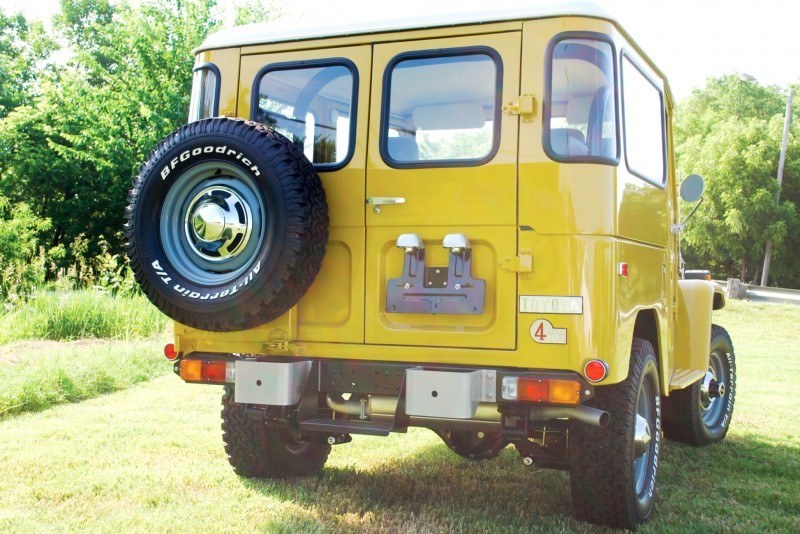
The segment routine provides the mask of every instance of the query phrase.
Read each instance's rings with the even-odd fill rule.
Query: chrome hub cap
[[[700,384],[699,402],[702,420],[707,427],[712,427],[718,423],[724,415],[725,409],[725,396],[727,392],[726,374],[727,370],[727,366],[725,362],[726,355],[714,350],[710,355],[708,371]]]
[[[202,190],[190,201],[185,217],[186,236],[194,252],[207,261],[216,262],[237,256],[248,244],[252,228],[252,215],[248,203],[233,189],[223,185],[215,185]]]
[[[639,458],[645,455],[648,451],[652,439],[650,427],[646,418],[638,414],[636,416],[636,425],[634,441],[634,454],[635,458]]]

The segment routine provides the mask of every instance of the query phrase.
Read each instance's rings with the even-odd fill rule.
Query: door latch
[[[509,116],[517,115],[521,116],[522,122],[528,123],[533,122],[536,116],[537,101],[532,94],[522,94],[517,98],[516,102],[511,101],[502,107],[502,111]]]

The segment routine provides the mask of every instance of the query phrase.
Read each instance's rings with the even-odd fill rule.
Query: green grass
[[[128,297],[114,296],[106,292],[86,290],[82,291],[41,292],[19,308],[0,316],[0,344],[26,339],[71,340],[93,338],[116,339],[142,338],[163,332],[170,321],[154,307],[144,296],[138,295]]]
[[[395,532],[483,531],[502,532],[601,531],[572,519],[566,473],[524,467],[511,447],[496,460],[473,464],[454,455],[429,431],[416,429],[386,438],[355,437],[353,443],[335,447],[322,474],[314,478],[258,482],[237,477],[227,464],[220,439],[219,412],[220,387],[183,384],[176,376],[165,376],[118,393],[33,414],[25,414],[0,420],[0,531],[136,531],[307,532],[372,531]],[[655,515],[642,531],[765,531],[800,532],[800,402],[797,397],[800,308],[733,302],[715,318],[730,330],[738,357],[738,385],[734,420],[728,437],[722,444],[700,449],[666,442],[661,459],[660,486]]]
[[[0,418],[23,412],[43,410],[57,404],[79,401],[122,389],[167,373],[170,369],[161,353],[167,337],[160,337],[134,341],[84,341],[68,343],[48,342],[19,342],[0,347]]]

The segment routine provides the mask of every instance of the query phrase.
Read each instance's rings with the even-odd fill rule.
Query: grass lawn
[[[496,460],[474,464],[453,455],[431,431],[417,430],[384,438],[355,437],[353,443],[335,447],[322,476],[284,481],[252,481],[237,477],[228,466],[222,449],[219,425],[220,387],[185,385],[175,376],[165,376],[113,394],[36,413],[13,416],[0,422],[0,531],[78,530],[83,531],[360,531],[594,531],[599,529],[572,519],[566,473],[523,467],[517,454],[509,447]],[[642,531],[800,531],[800,402],[796,394],[799,379],[800,308],[735,302],[717,315],[717,322],[729,328],[738,354],[738,388],[733,425],[724,443],[699,450],[667,441],[661,458],[660,489],[654,518]]]

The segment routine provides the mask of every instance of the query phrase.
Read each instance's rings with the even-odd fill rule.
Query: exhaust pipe
[[[578,406],[574,407],[535,407],[531,408],[531,415],[532,419],[542,421],[552,419],[568,418],[577,420],[587,424],[601,428],[606,428],[610,422],[610,415],[608,412],[586,406]]]
[[[339,394],[327,394],[326,403],[331,410],[364,418],[378,419],[393,418],[397,409],[399,398],[395,397],[371,395],[362,402],[354,399],[346,400]],[[587,406],[565,407],[549,406],[545,407],[532,407],[530,413],[533,420],[544,421],[565,418],[574,419],[601,428],[607,427],[610,421],[610,416],[608,412]],[[440,418],[418,417],[413,416],[408,419],[411,424],[432,428],[453,428],[478,424],[493,429],[500,426],[500,414],[497,410],[497,405],[492,403],[480,403],[474,418],[461,420]]]

